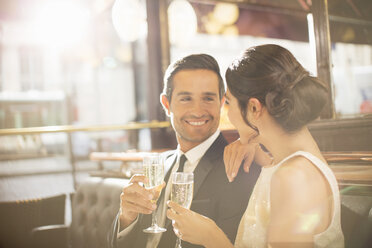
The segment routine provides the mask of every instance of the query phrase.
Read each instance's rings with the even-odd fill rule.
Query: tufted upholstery
[[[118,211],[122,189],[129,181],[124,179],[90,177],[79,185],[76,192],[72,196],[71,210],[72,214],[71,223],[70,227],[61,226],[40,227],[34,230],[33,234],[35,247],[41,248],[44,247],[58,247],[85,248],[107,248],[107,236],[110,231],[112,223]],[[63,241],[64,238],[69,240]]]
[[[107,234],[110,230],[111,225],[119,209],[120,196],[123,187],[127,182],[127,180],[110,178],[108,179],[95,178],[93,177],[81,184],[72,199],[72,220],[70,228],[70,236],[72,244],[72,247],[86,248],[99,248],[106,247],[107,239]]]

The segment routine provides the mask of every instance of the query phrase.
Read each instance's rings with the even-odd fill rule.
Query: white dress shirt
[[[178,144],[177,151],[177,160],[175,165],[172,169],[171,173],[177,172],[179,165],[181,154],[185,154],[187,160],[184,165],[184,172],[193,172],[201,159],[220,134],[218,129],[216,132],[203,142],[185,153],[182,152]],[[159,226],[164,227],[166,222],[166,214],[167,206],[166,202],[170,199],[170,194],[172,182],[171,183],[171,178],[170,176],[166,186],[165,191],[164,201],[160,204],[157,210],[158,218],[158,222]],[[157,247],[161,239],[162,233],[149,236],[149,238],[147,243],[146,248],[152,248]],[[172,228],[172,226],[168,226],[168,228]]]
[[[193,172],[201,159],[220,134],[218,129],[216,132],[203,142],[185,153],[182,152],[179,145],[177,147],[177,159],[176,163],[173,167],[171,173],[176,172],[179,166],[179,161],[182,154],[186,154],[185,155],[187,159],[184,166],[184,172]],[[164,227],[166,219],[166,214],[167,206],[166,202],[169,200],[171,187],[171,178],[170,176],[165,189],[165,197],[163,202],[159,206],[156,213],[158,216],[157,220],[159,226]],[[150,234],[146,247],[151,248],[157,247],[158,244],[161,238],[162,232],[157,234]],[[134,222],[122,231],[118,233],[118,238],[129,233],[133,228],[139,219],[137,218]],[[118,222],[119,226],[118,230],[120,230],[120,221]],[[168,228],[172,228],[170,225]]]

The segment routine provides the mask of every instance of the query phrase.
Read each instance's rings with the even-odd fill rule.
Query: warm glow
[[[205,24],[206,31],[210,34],[218,34],[223,29],[223,25],[214,17],[213,13],[209,13],[208,16],[207,22]]]
[[[82,39],[86,33],[88,24],[90,20],[90,14],[85,8],[74,1],[48,1],[35,10],[33,14],[34,17],[27,27],[29,36],[33,42],[45,45],[58,46],[68,46],[76,43],[82,40]]]
[[[129,42],[132,42],[142,37],[145,37],[147,33],[147,24],[146,17],[145,6],[142,6],[140,0],[116,0],[112,9],[112,19],[114,27],[118,34],[121,40]]]
[[[314,24],[313,15],[311,14],[307,14],[308,29],[309,37],[309,44],[311,52],[312,59],[315,61],[316,61],[316,43],[315,39]],[[315,68],[314,70],[315,72],[314,74],[316,77],[317,73],[317,68]]]
[[[226,3],[217,3],[215,6],[213,13],[215,19],[220,23],[224,25],[230,25],[236,22],[239,16],[239,9],[237,5],[236,4]]]
[[[185,0],[175,0],[169,5],[168,10],[168,14],[169,32],[170,40],[172,44],[180,44],[188,42],[195,35],[197,31],[197,18],[193,8],[189,2]]]
[[[237,26],[235,25],[229,25],[231,26],[224,27],[223,31],[222,32],[223,35],[230,36],[235,36],[239,35],[239,31]]]
[[[300,233],[309,233],[313,232],[320,222],[320,218],[319,214],[315,213],[311,214],[301,214],[299,215],[301,222],[300,220],[301,225],[297,231]]]

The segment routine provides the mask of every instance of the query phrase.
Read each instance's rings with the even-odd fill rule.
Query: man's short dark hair
[[[179,59],[173,63],[167,68],[164,78],[164,83],[163,94],[165,94],[169,102],[171,102],[171,98],[173,90],[173,79],[175,74],[180,71],[185,70],[193,70],[202,69],[209,70],[215,72],[218,78],[219,90],[219,96],[221,100],[225,93],[225,89],[224,85],[223,80],[220,74],[220,69],[218,64],[216,60],[212,56],[205,54],[193,54]]]

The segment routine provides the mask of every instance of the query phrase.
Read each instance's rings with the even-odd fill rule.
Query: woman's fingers
[[[230,182],[231,168],[231,164],[230,159],[231,161],[232,145],[234,144],[229,144],[231,145],[226,146],[224,152],[224,157],[225,171],[227,176]]]
[[[167,201],[167,204],[168,206],[179,214],[184,214],[188,212],[189,210],[183,207],[176,203],[171,201]]]
[[[224,155],[225,171],[229,181],[231,182],[233,179],[232,175],[234,168],[234,166],[236,146],[237,141],[234,142],[225,147]]]
[[[175,221],[176,221],[177,217],[177,213],[171,209],[168,209],[166,213],[167,213],[167,216],[170,220]]]
[[[184,216],[186,215],[181,215],[178,211],[178,214],[174,209],[170,208],[167,211],[167,216],[171,221],[172,219],[172,224],[174,232],[178,238],[182,239],[185,237],[183,233],[181,233],[180,229],[183,229],[181,228],[183,225],[183,218],[188,218]],[[172,205],[172,204],[168,204],[171,203],[169,200],[167,205]]]
[[[148,180],[146,176],[141,174],[136,174],[132,176],[129,182],[130,183],[146,183]]]
[[[244,159],[244,163],[243,167],[245,172],[248,173],[251,165],[253,161],[254,155],[254,154],[255,153],[251,152],[249,153],[248,153],[246,157]]]
[[[232,182],[236,176],[242,161],[245,158],[242,156],[241,149],[241,145],[240,140],[238,140],[234,142],[225,147],[224,156],[225,169],[227,176],[230,182]]]
[[[238,173],[239,170],[241,166],[243,161],[247,162],[246,159],[248,153],[249,155],[249,150],[247,149],[247,145],[241,145],[236,148],[236,153],[233,168],[232,174],[231,175],[233,179],[235,178]]]
[[[225,147],[224,155],[225,171],[230,182],[234,180],[238,173],[240,167],[244,161],[243,167],[247,174],[255,156],[256,148],[258,143],[254,143],[242,144],[239,139]]]
[[[258,145],[258,143],[252,143],[247,145],[247,149],[244,154],[244,163],[243,167],[245,172],[248,173],[251,165],[256,155],[256,148]]]

